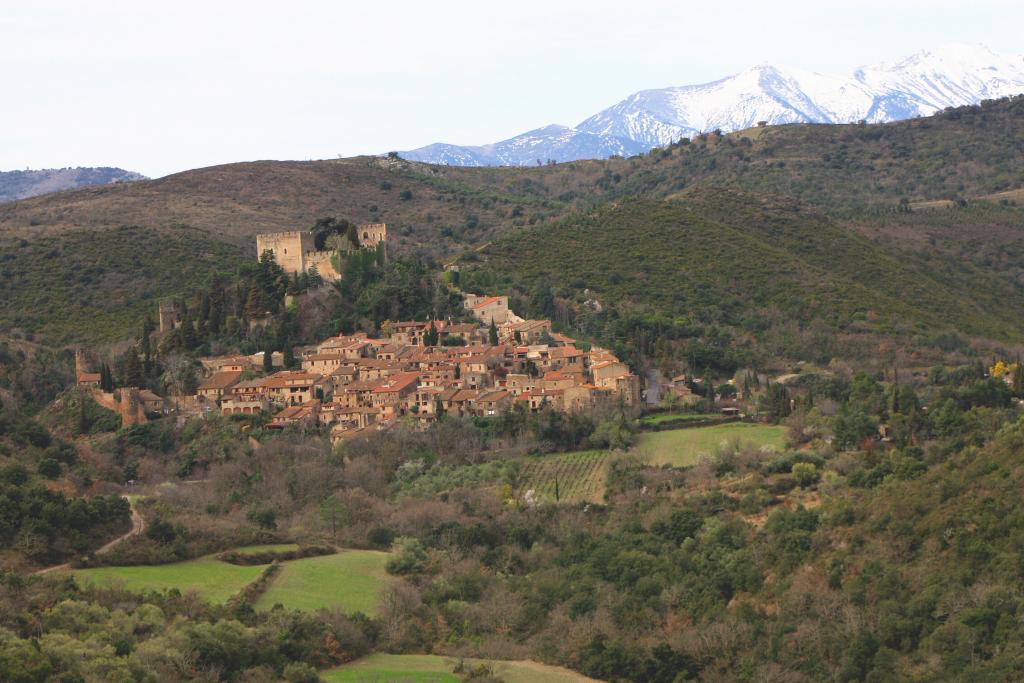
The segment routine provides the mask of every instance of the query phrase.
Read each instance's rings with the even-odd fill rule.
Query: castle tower
[[[159,332],[166,332],[174,330],[178,323],[178,316],[175,304],[172,300],[165,300],[158,303]]]
[[[374,248],[381,243],[386,243],[387,237],[387,226],[383,223],[377,224],[367,224],[358,226],[358,237],[360,246],[366,248]]]
[[[256,234],[257,250],[257,260],[261,257],[264,252],[269,251],[274,255],[275,262],[287,273],[301,273],[307,271],[306,257],[307,253],[315,251],[315,238],[311,232],[295,231],[291,232]]]

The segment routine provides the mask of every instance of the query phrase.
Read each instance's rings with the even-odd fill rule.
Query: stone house
[[[233,386],[239,382],[242,373],[239,371],[223,371],[216,372],[200,384],[197,390],[197,395],[204,400],[213,403],[219,403],[222,396],[230,390]]]

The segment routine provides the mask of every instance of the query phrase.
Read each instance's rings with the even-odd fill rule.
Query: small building
[[[213,403],[219,403],[220,399],[240,380],[241,372],[235,371],[225,371],[221,372],[216,372],[200,384],[197,390],[197,394],[200,398]]]

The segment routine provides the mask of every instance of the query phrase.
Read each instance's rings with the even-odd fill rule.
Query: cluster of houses
[[[606,348],[580,349],[572,338],[553,332],[548,320],[523,320],[509,310],[508,297],[465,296],[465,307],[476,321],[469,323],[453,323],[441,320],[385,323],[379,339],[360,333],[331,337],[315,345],[294,350],[302,369],[281,370],[262,377],[263,354],[201,359],[205,375],[194,400],[202,411],[218,410],[229,415],[271,412],[270,429],[297,425],[327,427],[335,441],[404,422],[426,427],[443,416],[495,416],[518,405],[532,413],[548,408],[568,412],[593,410],[603,405],[634,404],[640,400],[639,378]],[[281,367],[282,358],[275,353],[271,365]]]

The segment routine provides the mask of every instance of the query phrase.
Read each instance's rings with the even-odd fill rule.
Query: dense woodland
[[[410,228],[392,251],[345,249],[349,219],[322,218],[312,227],[325,247],[338,248],[343,280],[324,288],[315,272],[298,278],[232,244],[245,231],[218,212],[228,238],[153,218],[154,231],[111,227],[82,207],[101,200],[115,216],[133,187],[85,189],[67,216],[45,197],[0,209],[0,230],[33,215],[38,232],[0,244],[0,277],[13,295],[0,306],[6,339],[0,348],[0,679],[15,681],[314,681],[328,668],[374,651],[539,660],[607,681],[1001,681],[1022,679],[1024,479],[1024,369],[1017,350],[1023,310],[1020,211],[1012,196],[988,196],[1021,187],[1017,138],[1022,100],[1013,99],[885,126],[786,126],[686,141],[641,157],[531,169],[430,169],[393,159],[330,168],[381,206],[317,212],[361,221],[393,206]],[[716,400],[741,396],[745,411],[785,430],[785,445],[772,452],[736,439],[685,465],[657,463],[643,445],[650,424],[620,405],[588,416],[509,410],[490,418],[444,418],[425,432],[404,426],[334,445],[315,428],[266,431],[267,416],[166,417],[128,428],[73,384],[73,350],[60,342],[89,339],[105,385],[145,386],[165,396],[194,386],[201,354],[281,352],[294,368],[293,346],[345,331],[380,332],[385,320],[461,317],[459,290],[511,294],[513,311],[554,321],[556,329],[610,348],[644,376],[684,374],[696,399],[685,414],[669,398],[653,412],[670,420],[711,419]],[[144,593],[90,588],[65,575],[30,572],[69,560],[77,566],[165,564],[274,541],[389,551],[388,583],[376,614],[256,609],[247,591],[218,606],[176,590]],[[610,462],[598,495],[579,500],[522,496],[529,468],[582,450]],[[95,550],[130,527],[125,482],[134,481],[146,530],[102,555]],[[156,301],[169,295],[183,324],[171,333],[155,333]],[[198,173],[150,183],[176,192],[203,187]],[[435,255],[462,252],[456,271],[443,272]],[[288,201],[267,196],[266,213],[280,221]],[[915,206],[925,200],[952,200],[948,209]],[[319,166],[288,167],[307,180]],[[417,250],[421,237],[443,248]]]

